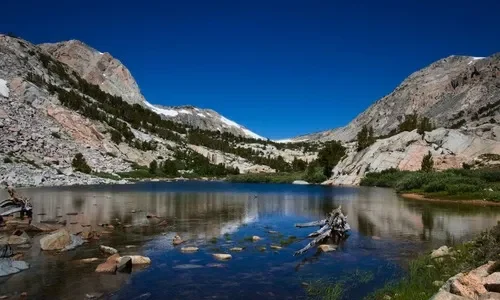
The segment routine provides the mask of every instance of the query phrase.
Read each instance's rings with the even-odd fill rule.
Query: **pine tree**
[[[158,165],[157,161],[155,160],[153,160],[149,165],[149,173],[151,174],[155,174],[157,173]]]
[[[88,164],[87,163],[82,153],[77,153],[73,159],[72,162],[72,167],[73,167],[75,171],[79,171],[80,172],[89,174],[92,170]]]
[[[425,172],[429,172],[433,171],[433,168],[434,164],[431,152],[429,151],[427,155],[424,156],[421,165],[421,170]]]

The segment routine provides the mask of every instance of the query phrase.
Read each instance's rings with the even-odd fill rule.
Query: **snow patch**
[[[8,87],[7,86],[7,81],[2,79],[0,79],[0,95],[6,98],[10,97],[9,96],[9,92],[10,92]]]
[[[184,109],[181,109],[177,112],[184,114],[193,114],[189,111]]]
[[[221,121],[229,126],[236,127],[242,130],[248,136],[257,139],[266,140],[265,138],[247,129],[233,121],[226,118],[222,116],[220,116]]]
[[[308,139],[292,140],[294,139],[282,139],[280,140],[274,140],[274,142],[279,143],[295,143],[308,141]]]
[[[201,117],[206,118],[206,116],[205,115],[201,113],[197,113],[197,115]]]
[[[174,117],[178,115],[178,112],[174,110],[168,109],[164,109],[153,106],[153,105],[146,101],[144,101],[144,104],[152,110],[158,114],[160,114],[171,117]]]
[[[486,58],[484,57],[471,57],[472,60],[467,64],[470,65],[474,63],[475,61],[480,60]]]

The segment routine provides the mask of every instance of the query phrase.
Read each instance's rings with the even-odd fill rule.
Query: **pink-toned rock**
[[[473,290],[466,286],[462,284],[459,280],[456,280],[451,283],[450,290],[451,293],[461,296],[471,299],[475,299],[478,297],[477,296]]]
[[[481,277],[485,277],[489,275],[490,274],[489,269],[495,262],[493,261],[489,261],[489,262],[469,272],[469,274],[473,274],[478,276]]]
[[[486,293],[487,291],[484,286],[483,286],[481,277],[478,276],[474,274],[469,273],[469,274],[463,276],[458,279],[460,283],[461,283],[465,286],[470,290],[471,290],[478,295],[480,295]]]
[[[118,262],[120,258],[119,254],[115,254],[107,258],[106,262],[99,264],[96,269],[95,272],[102,273],[116,273],[118,265],[117,260]]]

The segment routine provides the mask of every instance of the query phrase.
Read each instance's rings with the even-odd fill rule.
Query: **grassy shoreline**
[[[399,281],[390,283],[368,296],[367,299],[373,299],[377,300],[387,298],[388,295],[392,299],[423,299],[428,299],[438,291],[441,286],[437,283],[445,282],[451,277],[459,273],[467,272],[491,261],[495,261],[499,258],[500,252],[500,223],[492,228],[480,234],[472,240],[453,247],[451,255],[436,259],[431,258],[428,253],[420,256],[410,262],[408,274]]]
[[[452,247],[449,254],[438,258],[432,258],[429,252],[425,253],[410,261],[407,274],[401,278],[387,283],[382,287],[374,291],[365,297],[366,300],[384,300],[388,299],[397,300],[425,300],[429,299],[438,292],[441,286],[450,278],[459,273],[464,273],[470,271],[491,261],[497,261],[500,256],[500,223],[490,229],[485,231],[472,240]],[[346,293],[351,286],[342,284],[338,279],[332,282],[321,282],[320,287],[307,288],[308,294],[316,299],[325,299],[338,300],[346,298]],[[359,284],[356,282],[350,282],[349,284]],[[500,266],[497,265],[496,272]]]
[[[461,169],[451,169],[439,172],[406,171],[402,171],[395,169],[391,169],[380,172],[369,173],[361,180],[360,185],[365,186],[392,187],[400,194],[419,195],[410,197],[417,200],[430,200],[455,201],[455,203],[465,203],[469,201],[472,203],[485,202],[496,202],[500,203],[500,170],[492,169],[479,169],[475,170]]]

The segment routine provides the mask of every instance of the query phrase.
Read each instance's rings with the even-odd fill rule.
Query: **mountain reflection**
[[[23,191],[31,197],[34,205],[34,221],[56,220],[60,216],[71,218],[67,213],[78,212],[78,222],[95,225],[115,219],[134,225],[144,224],[146,214],[153,214],[167,219],[176,224],[176,230],[188,233],[198,237],[215,236],[235,231],[240,225],[257,221],[263,216],[283,217],[298,216],[310,219],[320,219],[340,204],[347,215],[352,228],[363,235],[386,237],[395,239],[404,238],[445,241],[450,240],[459,240],[496,224],[498,209],[455,205],[444,205],[404,200],[397,196],[392,190],[375,188],[349,188],[305,187],[299,193],[285,185],[262,189],[256,184],[250,189],[239,189],[239,185],[225,185],[226,190],[211,189],[211,183],[200,183],[205,189],[192,189],[190,184],[186,184],[185,188],[169,191],[169,184],[164,184],[165,188],[144,188],[138,189],[133,185],[115,189],[105,187],[94,189],[77,188],[71,189],[30,189]]]

